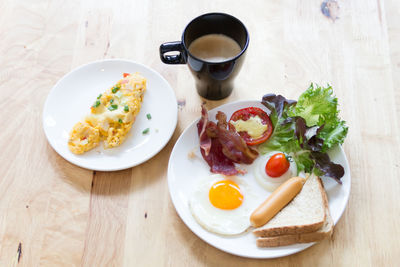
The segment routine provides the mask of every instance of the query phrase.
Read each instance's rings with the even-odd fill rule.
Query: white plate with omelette
[[[168,169],[168,182],[171,199],[180,217],[193,233],[209,244],[225,252],[239,256],[253,258],[273,258],[286,256],[304,250],[315,243],[298,244],[287,246],[268,248],[259,248],[256,244],[256,238],[251,230],[238,235],[223,235],[214,233],[204,228],[209,227],[213,232],[225,233],[241,231],[246,223],[250,225],[249,219],[250,215],[267,197],[270,193],[260,186],[253,174],[254,163],[250,165],[239,165],[248,171],[245,175],[237,175],[236,182],[243,191],[243,209],[232,212],[225,210],[223,214],[210,204],[206,197],[213,183],[223,178],[210,172],[210,168],[201,155],[197,130],[197,120],[186,128],[176,143],[170,157]],[[333,161],[342,165],[345,170],[345,174],[342,178],[342,186],[330,178],[322,178],[327,193],[331,215],[335,225],[344,211],[349,198],[351,181],[349,166],[346,157],[342,148],[338,146],[329,152],[330,157]],[[233,112],[242,108],[251,107],[258,107],[267,110],[259,101],[240,101],[223,105],[209,111],[209,119],[215,121],[216,111],[223,111],[229,119]],[[213,218],[219,218],[220,222],[207,222],[207,213]],[[197,222],[202,221],[202,226]]]
[[[52,147],[64,158],[74,164],[87,169],[102,171],[114,171],[129,168],[142,163],[154,156],[166,145],[175,130],[177,122],[177,101],[173,90],[166,80],[157,72],[146,66],[132,61],[117,59],[110,59],[93,62],[74,69],[59,80],[50,92],[45,103],[43,113],[43,125],[46,136]],[[107,149],[104,140],[99,141],[97,146],[90,150],[81,154],[72,153],[69,144],[71,131],[78,122],[86,120],[88,114],[94,109],[102,109],[109,114],[123,116],[115,119],[123,125],[129,116],[123,115],[131,112],[132,105],[125,100],[122,94],[123,90],[116,87],[124,78],[123,73],[132,74],[137,73],[145,79],[145,91],[141,96],[143,100],[140,105],[140,110],[134,114],[134,121],[130,130],[124,132],[119,145]],[[104,98],[107,90],[113,96],[113,100]],[[103,106],[99,104],[99,100],[103,101],[116,101]],[[113,141],[118,140],[118,135]],[[83,144],[87,140],[81,140]],[[89,141],[93,138],[89,137]]]

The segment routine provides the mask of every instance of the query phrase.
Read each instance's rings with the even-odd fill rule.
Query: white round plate
[[[170,157],[168,169],[168,182],[171,199],[179,215],[186,225],[199,237],[209,244],[228,253],[240,256],[252,258],[274,258],[289,255],[304,250],[315,243],[301,244],[272,248],[258,248],[256,245],[256,238],[250,231],[238,236],[228,237],[211,233],[200,226],[193,217],[189,209],[188,203],[198,181],[206,177],[211,175],[210,168],[202,157],[199,148],[199,142],[196,124],[197,120],[188,126],[177,141],[174,147]],[[350,191],[351,180],[349,166],[345,154],[341,147],[335,148],[329,154],[333,161],[342,165],[345,170],[345,174],[342,179],[343,185],[337,184],[333,179],[323,177],[324,185],[328,195],[330,212],[335,224],[337,223],[346,207]],[[229,119],[233,112],[239,109],[247,107],[258,107],[266,111],[268,110],[258,101],[241,101],[227,104],[226,104],[209,111],[209,119],[215,121],[215,116],[218,111],[223,111]],[[251,165],[247,165],[248,173],[240,177],[247,182],[255,193],[266,196],[261,202],[266,198],[269,193],[259,186],[251,174]],[[195,151],[197,157],[193,158],[187,157],[190,151]]]
[[[43,126],[47,139],[56,152],[71,163],[87,169],[103,171],[114,171],[133,167],[149,159],[160,151],[170,139],[175,129],[177,122],[177,101],[173,90],[166,80],[155,71],[141,64],[132,61],[116,59],[97,61],[84,65],[73,70],[60,79],[50,92],[45,103],[43,113]],[[81,155],[75,155],[68,148],[67,144],[70,131],[74,125],[90,112],[90,107],[98,95],[115,84],[121,78],[123,73],[133,73],[140,72],[147,79],[147,88],[143,100],[142,107],[125,141],[118,147],[110,149],[104,149],[102,143],[96,148]],[[142,133],[146,128],[150,128],[147,135]],[[151,114],[151,120],[147,119],[146,114]]]

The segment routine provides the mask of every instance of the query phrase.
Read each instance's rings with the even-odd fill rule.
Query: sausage
[[[250,219],[251,224],[255,227],[259,227],[267,223],[271,219],[284,207],[300,192],[306,180],[305,178],[299,177],[292,177],[284,183],[277,188],[255,211],[251,214]]]

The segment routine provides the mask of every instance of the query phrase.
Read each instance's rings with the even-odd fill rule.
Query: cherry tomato
[[[230,122],[233,121],[241,120],[245,121],[252,117],[258,116],[261,120],[262,124],[266,125],[268,126],[266,130],[260,137],[256,138],[252,138],[246,131],[241,131],[237,133],[243,138],[247,145],[256,145],[265,142],[271,135],[273,131],[273,126],[268,114],[261,109],[256,107],[248,107],[235,111],[230,118]],[[235,130],[235,127],[229,122],[229,128]]]
[[[271,157],[266,164],[265,168],[266,174],[270,176],[271,177],[279,177],[285,173],[289,168],[290,167],[290,163],[289,161],[283,153],[277,153],[272,156]]]
[[[123,73],[123,76],[124,78],[130,75],[129,73]]]

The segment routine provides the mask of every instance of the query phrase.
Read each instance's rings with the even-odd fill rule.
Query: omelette
[[[68,146],[71,151],[76,154],[82,154],[90,150],[99,145],[100,141],[104,141],[104,148],[111,148],[116,147],[122,144],[131,128],[140,110],[144,93],[146,90],[146,79],[138,73],[131,74],[123,73],[124,78],[120,80],[113,86],[97,97],[90,109],[90,114],[86,115],[83,120],[75,124],[71,130],[68,142]]]

